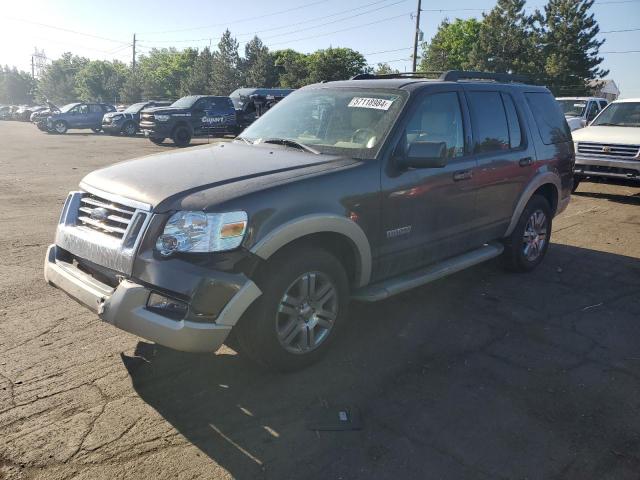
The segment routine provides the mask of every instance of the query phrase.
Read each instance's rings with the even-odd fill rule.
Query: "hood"
[[[54,104],[51,102],[47,101],[46,103],[48,107],[51,112],[55,112],[59,111],[59,107]]]
[[[626,127],[604,126],[588,126],[584,128],[571,133],[574,141],[595,142],[599,143],[622,144],[627,144],[640,145],[640,127]]]
[[[103,118],[112,118],[115,116],[122,116],[125,118],[132,118],[133,114],[120,111],[115,111],[113,112],[108,112],[104,114]]]
[[[340,164],[356,162],[339,156],[311,154],[290,148],[271,145],[247,145],[239,143],[222,143],[210,146],[195,147],[175,152],[157,154],[123,162],[92,172],[82,179],[81,185],[86,186],[152,205],[162,211],[161,202],[177,199],[204,190],[258,178],[264,181],[264,177],[273,176],[282,180],[283,176],[290,178],[335,168]]]

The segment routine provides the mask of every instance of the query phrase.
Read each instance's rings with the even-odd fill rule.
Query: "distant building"
[[[603,80],[593,80],[588,83],[592,89],[592,95],[595,97],[605,98],[610,102],[615,100],[619,97],[620,93],[619,89],[614,81],[609,79]]]

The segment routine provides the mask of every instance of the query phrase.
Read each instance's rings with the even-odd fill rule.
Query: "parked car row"
[[[271,89],[243,88],[235,91],[228,97],[223,96],[191,95],[183,97],[174,102],[158,100],[152,100],[136,103],[126,108],[118,107],[105,103],[75,102],[59,107],[47,101],[47,106],[21,110],[21,116],[35,124],[40,130],[50,133],[64,134],[70,129],[90,129],[97,133],[101,131],[114,135],[134,136],[140,131],[153,142],[158,144],[169,138],[178,146],[187,146],[193,137],[216,135],[237,135],[261,115],[292,91],[292,89]],[[16,113],[9,107],[0,107],[0,119],[4,115],[13,117]]]
[[[12,105],[0,105],[0,120],[29,121],[32,114],[39,111],[43,110],[47,108],[46,106]]]

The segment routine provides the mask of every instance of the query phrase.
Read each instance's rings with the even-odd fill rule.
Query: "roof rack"
[[[353,77],[352,80],[383,79],[404,78],[428,78],[441,81],[446,81],[457,82],[461,80],[489,80],[504,83],[509,83],[513,82],[520,83],[529,83],[529,78],[523,75],[517,75],[506,73],[494,73],[475,71],[465,71],[451,70],[444,72],[411,72],[387,74],[381,74],[379,75],[367,73],[359,74]]]

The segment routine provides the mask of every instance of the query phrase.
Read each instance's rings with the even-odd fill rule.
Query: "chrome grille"
[[[631,158],[638,157],[640,150],[640,145],[620,145],[614,144],[592,143],[578,142],[578,153],[609,157],[613,156],[618,157]]]
[[[119,239],[123,238],[136,212],[136,209],[120,203],[116,203],[89,193],[85,193],[80,199],[80,205],[78,209],[77,220],[77,224],[91,229],[96,230]]]

